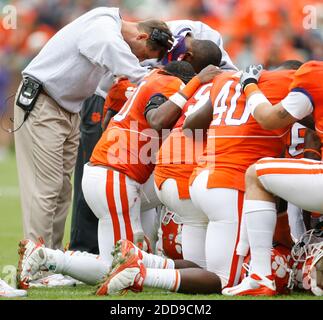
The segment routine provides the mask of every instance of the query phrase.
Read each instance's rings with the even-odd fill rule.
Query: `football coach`
[[[22,72],[23,80],[17,92],[15,110],[15,127],[23,126],[15,132],[15,144],[23,221],[24,237],[36,241],[39,236],[43,238],[47,247],[61,250],[64,230],[72,193],[71,177],[75,164],[79,140],[80,110],[85,99],[93,95],[101,79],[111,74],[115,76],[124,75],[134,82],[140,81],[147,73],[147,69],[140,66],[140,62],[149,58],[162,58],[173,45],[173,37],[166,24],[158,20],[149,20],[141,22],[130,22],[122,20],[118,8],[101,7],[90,11],[73,21],[58,32]]]

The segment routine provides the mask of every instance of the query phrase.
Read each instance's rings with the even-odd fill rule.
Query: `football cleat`
[[[23,290],[19,290],[15,289],[10,286],[4,281],[0,279],[0,297],[9,298],[16,298],[23,297],[27,296],[27,291]]]
[[[273,276],[267,277],[269,276],[263,277],[256,274],[251,274],[251,275],[243,279],[239,285],[232,287],[222,289],[222,294],[226,296],[273,296],[278,294],[276,290],[275,282],[271,278]]]
[[[153,253],[152,247],[149,239],[147,236],[144,236],[143,241],[138,241],[135,245],[141,250],[147,253]]]
[[[112,265],[112,269],[118,264],[119,264],[121,259],[125,259],[129,254],[136,255],[138,255],[138,257],[141,261],[143,258],[143,256],[141,251],[135,244],[128,240],[118,240],[116,244],[113,251],[112,252],[113,260]]]
[[[142,291],[143,289],[144,280],[146,276],[146,269],[144,265],[140,259],[138,255],[134,254],[128,253],[125,257],[119,256],[117,263],[110,273],[106,279],[100,286],[96,293],[99,296],[115,294],[125,294],[129,290],[137,293]]]
[[[294,275],[292,271],[291,265],[289,264],[290,252],[286,247],[279,245],[271,250],[271,260],[272,276],[276,286],[276,290],[278,294],[289,294],[293,286]],[[250,254],[245,257],[242,270],[241,271],[241,280],[248,276],[250,273],[249,267],[250,261]]]
[[[17,283],[19,288],[24,289],[28,289],[29,285],[28,282],[33,279],[32,278],[30,272],[28,271],[28,267],[26,267],[26,263],[31,255],[38,249],[44,247],[44,241],[40,238],[38,242],[37,243],[33,241],[28,239],[20,241],[18,250],[19,258],[17,272]]]
[[[49,276],[38,279],[30,282],[29,284],[29,288],[44,288],[63,287],[73,287],[82,282],[80,282],[68,276],[65,276],[61,274],[55,274]]]

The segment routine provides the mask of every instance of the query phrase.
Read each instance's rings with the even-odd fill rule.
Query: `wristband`
[[[320,157],[321,159],[321,154],[318,150],[307,148],[305,150],[304,148],[304,153],[309,152],[313,153]]]
[[[191,79],[181,92],[185,95],[187,99],[191,98],[193,95],[201,85],[201,82],[197,76],[196,76]]]
[[[254,78],[250,78],[246,79],[242,84],[243,90],[244,91],[246,87],[250,84],[257,84],[258,82],[259,81]]]
[[[244,92],[247,98],[252,94],[258,91],[260,91],[257,85],[258,84],[252,83],[248,84],[248,85],[244,87]]]
[[[254,116],[255,109],[261,104],[264,103],[268,103],[270,104],[269,100],[260,92],[259,93],[255,93],[248,98],[247,102],[247,106],[251,112],[252,116]]]
[[[185,105],[187,101],[187,99],[183,97],[180,93],[176,93],[170,97],[169,100],[170,101],[177,105],[179,108],[183,109],[183,108]]]

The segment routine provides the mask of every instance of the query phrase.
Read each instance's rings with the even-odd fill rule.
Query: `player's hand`
[[[216,76],[223,72],[219,67],[213,65],[209,65],[201,71],[200,72],[196,77],[200,80],[201,84],[207,83],[211,81]]]
[[[251,83],[253,83],[257,84],[263,70],[263,66],[259,64],[259,65],[249,65],[243,73],[240,79],[240,82],[243,89],[244,90],[247,85]]]

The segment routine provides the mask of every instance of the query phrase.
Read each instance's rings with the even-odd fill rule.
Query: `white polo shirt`
[[[107,98],[107,93],[113,85],[115,77],[111,72],[110,72],[100,80],[100,81],[97,88],[96,87],[95,94],[99,96],[100,96],[105,99]]]
[[[213,29],[206,24],[199,21],[185,20],[175,20],[166,22],[172,33],[174,35],[186,36],[190,32],[196,40],[209,40],[215,43],[221,49],[222,53],[222,60],[220,66],[221,69],[226,70],[238,70],[233,63],[230,58],[228,54],[223,47],[223,41],[221,36],[219,32]]]
[[[130,47],[124,40],[121,33],[122,22],[118,8],[114,8],[100,7],[88,12],[72,22],[59,31],[44,47],[40,52],[22,72],[23,76],[31,76],[43,83],[44,90],[63,108],[72,113],[77,113],[81,110],[83,101],[94,93],[102,77],[107,77],[109,72],[116,76],[125,75],[133,82],[137,82],[144,77],[147,72],[146,68],[140,66],[139,61],[131,51]]]

